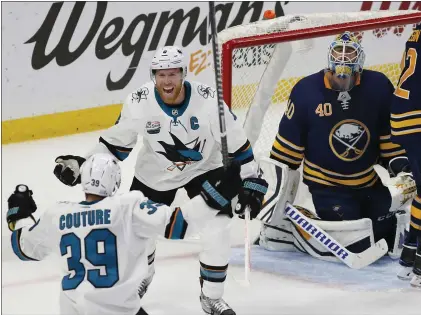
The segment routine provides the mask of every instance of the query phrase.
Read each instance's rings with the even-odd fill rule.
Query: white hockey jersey
[[[194,178],[204,173],[222,166],[222,162],[219,121],[216,91],[210,87],[200,83],[185,81],[186,99],[180,106],[167,106],[160,97],[153,82],[147,83],[129,95],[124,104],[119,119],[116,124],[104,132],[100,139],[100,144],[88,154],[110,151],[120,160],[124,160],[136,144],[139,134],[143,139],[143,146],[139,152],[135,169],[135,177],[147,186],[159,191],[165,191],[181,187]],[[225,115],[228,145],[230,157],[243,163],[241,177],[257,177],[257,164],[254,160],[253,152],[250,144],[241,125],[229,108],[225,104]]]
[[[41,260],[52,253],[60,255],[61,288],[60,306],[62,314],[99,314],[103,315],[136,314],[140,307],[140,301],[137,295],[137,289],[148,270],[147,254],[145,248],[148,238],[162,235],[170,239],[178,239],[202,229],[206,223],[219,212],[209,207],[199,195],[184,204],[181,208],[173,208],[149,201],[139,190],[107,198],[97,202],[83,202],[79,203],[61,202],[43,213],[37,223],[14,231],[12,235],[12,247],[16,255],[23,260]],[[27,219],[18,221],[20,226]]]

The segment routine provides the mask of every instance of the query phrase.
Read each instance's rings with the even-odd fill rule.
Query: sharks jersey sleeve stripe
[[[20,242],[21,232],[22,234],[22,229],[20,229],[14,231],[11,236],[11,242],[13,251],[18,258],[23,261],[37,261],[37,259],[32,258],[25,254],[22,250]]]
[[[254,156],[252,148],[250,142],[247,140],[244,145],[241,146],[238,150],[233,153],[230,153],[229,156],[232,159],[236,161],[240,161],[242,165],[243,164],[250,162],[254,160]]]
[[[184,219],[183,214],[180,208],[178,206],[172,214],[168,224],[167,224],[165,232],[165,238],[170,239],[183,239],[185,235],[188,225],[187,223]]]
[[[104,138],[100,137],[100,138],[99,142],[104,144],[107,148],[115,157],[121,161],[122,161],[128,157],[133,148],[127,148],[114,145],[113,145],[105,140]]]

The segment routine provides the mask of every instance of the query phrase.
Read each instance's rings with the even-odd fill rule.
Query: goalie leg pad
[[[259,166],[263,173],[263,178],[268,182],[268,188],[262,208],[257,217],[257,219],[272,226],[278,226],[284,217],[284,210],[287,203],[288,202],[292,204],[296,196],[300,179],[300,173],[295,170],[291,170],[288,166],[267,157],[262,157],[259,162]]]
[[[259,241],[259,245],[267,250],[272,251],[285,251],[287,252],[292,251],[296,251],[294,244],[294,238],[292,232],[292,222],[287,219],[283,219],[277,226],[271,226],[262,222]]]
[[[374,245],[374,238],[372,228],[372,224],[370,219],[364,219],[345,221],[327,221],[311,219],[307,219],[310,223],[314,221],[322,229],[337,241],[341,245],[351,252],[359,253]],[[340,260],[319,243],[304,230],[294,225],[292,231],[294,238],[295,245],[315,258],[327,261],[333,261],[337,262]],[[331,244],[331,249],[334,250],[335,244]]]

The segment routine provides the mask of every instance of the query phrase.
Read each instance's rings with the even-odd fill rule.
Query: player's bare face
[[[351,64],[356,63],[357,59],[357,52],[354,48],[346,46],[336,46],[332,51],[332,56],[336,62],[343,64],[345,66],[336,66],[336,70],[331,77],[331,85],[335,90],[344,91],[350,90],[354,84],[356,79],[355,74],[351,75]]]
[[[156,87],[161,98],[164,102],[169,105],[174,104],[181,104],[184,100],[184,93],[183,84],[182,73],[181,69],[164,69],[162,70],[158,70],[155,74],[156,83]]]

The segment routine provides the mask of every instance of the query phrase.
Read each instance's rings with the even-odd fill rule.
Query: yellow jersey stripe
[[[298,146],[287,140],[281,136],[280,137],[279,132],[276,137],[280,142],[283,142],[294,149],[298,151],[303,151],[306,149],[303,147]]]
[[[282,146],[279,142],[275,140],[273,147],[289,156],[294,157],[301,160],[302,158],[303,160],[304,154],[302,153],[297,153],[286,148]]]
[[[335,186],[335,185],[326,181],[310,176],[309,176],[305,174],[303,174],[303,178],[307,179],[307,180],[315,182],[326,185],[331,186]]]
[[[421,128],[412,128],[414,129],[409,129],[401,131],[396,131],[392,129],[392,135],[397,136],[410,134],[415,133],[419,133],[421,132]]]
[[[410,222],[410,224],[414,229],[421,230],[421,225],[418,225],[413,222]]]
[[[380,149],[383,150],[388,150],[396,148],[397,148],[401,147],[397,144],[391,142],[388,142],[384,143],[380,143]]]
[[[417,115],[421,115],[421,110],[416,110],[418,111],[412,111],[401,114],[391,114],[391,118],[394,119],[398,119],[400,118],[413,116]]]
[[[272,150],[271,152],[271,156],[272,154],[276,159],[281,160],[285,161],[292,164],[299,165],[301,164],[301,161],[298,161],[290,159],[279,154],[278,154]],[[281,162],[283,161],[279,161]]]
[[[414,118],[416,119],[411,119],[400,121],[395,121],[391,120],[391,127],[395,129],[403,128],[408,127],[421,125],[421,118]]]
[[[388,158],[391,157],[404,154],[407,152],[403,149],[401,150],[388,153],[385,153],[381,152],[380,155],[382,157]]]
[[[342,174],[331,171],[323,168],[305,159],[304,162],[304,163],[313,168],[315,168],[319,170],[324,173],[337,176],[339,177],[343,177],[347,178],[358,177],[367,174],[372,171],[373,171],[373,166],[372,166],[365,170],[361,172],[353,174]]]
[[[421,220],[421,209],[418,208],[413,205],[411,207],[411,216],[415,217],[417,219]]]
[[[387,135],[383,136],[380,136],[380,140],[387,140],[391,138],[391,135]]]
[[[314,177],[319,178],[323,180],[347,186],[357,186],[365,184],[372,180],[376,175],[376,173],[373,169],[373,172],[369,175],[360,179],[337,179],[329,177],[317,171],[315,171],[304,165],[304,172]]]

